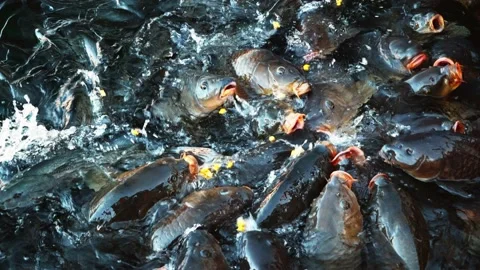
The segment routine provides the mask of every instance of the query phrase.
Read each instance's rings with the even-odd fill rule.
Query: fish
[[[413,15],[411,19],[409,24],[412,29],[417,32],[423,34],[434,34],[439,33],[443,31],[445,27],[445,21],[442,15],[438,13],[434,12],[424,12],[420,13],[417,13]]]
[[[281,241],[271,232],[256,230],[251,230],[241,234],[237,242],[240,247],[239,253],[240,261],[240,269],[272,270],[274,269],[279,270],[286,270],[291,269],[291,260],[285,247]]]
[[[201,224],[208,228],[214,226],[219,225],[226,221],[234,215],[238,215],[244,208],[250,206],[253,200],[253,191],[247,187],[219,187],[211,189],[196,191],[187,196],[167,215],[156,224],[154,225],[150,234],[150,246],[154,252],[160,252],[166,248],[176,239],[183,234],[185,230],[192,227],[196,224]]]
[[[175,269],[182,270],[194,269],[213,270],[225,270],[230,269],[218,241],[207,230],[198,229],[191,232],[183,239],[175,265]]]
[[[334,171],[319,197],[314,200],[311,207],[303,233],[303,240],[301,244],[303,252],[303,265],[309,269],[357,269],[361,263],[361,252],[363,245],[361,234],[363,226],[363,219],[357,199],[351,188],[354,181],[353,177],[344,171]]]
[[[447,96],[462,84],[463,80],[462,68],[459,63],[455,63],[452,65],[431,67],[416,74],[404,82],[410,86],[411,90],[415,95],[432,97],[433,98],[442,98]]]
[[[390,36],[386,37],[382,37],[379,42],[378,46],[379,54],[383,60],[388,66],[392,70],[401,74],[410,74],[414,70],[421,66],[428,59],[428,55],[425,53],[420,45],[404,37],[394,36]]]
[[[395,186],[386,174],[379,173],[370,180],[369,187],[371,193],[370,202],[370,213],[374,229],[382,232],[384,237],[391,245],[396,252],[404,261],[408,269],[415,270],[425,269],[429,258],[429,249],[430,247],[429,236],[426,222],[420,210],[416,205],[415,201],[403,190]]]
[[[232,58],[232,64],[237,75],[250,84],[255,93],[259,95],[269,96],[273,95],[274,98],[282,100],[286,99],[292,96],[300,97],[310,91],[310,85],[305,77],[298,68],[286,60],[266,49],[247,49],[235,53]]]
[[[154,117],[177,124],[185,120],[193,122],[205,117],[215,110],[222,106],[227,100],[227,99],[235,94],[237,86],[236,82],[234,78],[217,75],[192,73],[192,74],[185,75],[184,79],[179,87],[180,91],[158,100],[153,104],[150,110]]]
[[[274,135],[283,133],[288,135],[304,128],[306,115],[295,111],[293,107],[289,103],[279,100],[264,99],[260,100],[254,100],[249,102],[249,107],[253,108],[254,112],[251,112],[249,116],[251,119],[250,126],[257,136]]]
[[[318,132],[331,133],[348,125],[352,119],[356,116],[360,107],[368,101],[372,96],[375,90],[372,84],[366,81],[361,81],[349,84],[337,83],[322,83],[312,85],[312,92],[306,103],[303,111],[299,111],[306,114],[306,126],[309,130]]]
[[[465,121],[460,120],[452,121],[447,117],[442,114],[436,113],[420,112],[414,113],[396,114],[392,116],[391,120],[395,125],[399,127],[400,131],[400,135],[414,134],[419,133],[424,133],[432,131],[451,131],[461,133],[466,133],[467,125]]]
[[[367,244],[367,261],[368,269],[372,269],[381,270],[381,269],[388,270],[396,269],[397,270],[406,270],[408,269],[403,260],[396,252],[389,241],[385,236],[382,231],[378,230],[378,228],[373,228],[373,226],[367,226],[369,229],[369,241]]]
[[[439,66],[442,58],[447,58],[451,60],[443,59],[449,61],[441,66],[457,62],[464,66],[478,66],[480,63],[480,56],[478,51],[472,42],[465,38],[449,38],[445,39],[436,40],[431,44],[429,45],[427,49],[431,57],[432,62],[431,64],[435,66]]]
[[[323,142],[315,146],[312,150],[306,151],[303,155],[286,165],[286,171],[279,175],[276,185],[268,191],[268,193],[256,211],[256,223],[263,227],[275,227],[285,223],[293,221],[303,210],[307,209],[311,202],[315,199],[326,184],[326,180],[329,174],[334,170],[331,161],[336,154],[336,150],[332,144],[328,142]]]
[[[196,160],[193,156],[186,156],[181,159],[176,159],[168,157],[159,159],[154,162],[125,173],[117,177],[117,181],[107,186],[96,194],[90,203],[88,221],[92,222],[114,223],[113,222],[142,219],[150,208],[158,201],[172,197],[187,183],[198,173],[198,164]]]
[[[421,181],[428,182],[435,180],[442,181],[468,181],[478,179],[480,176],[478,169],[480,162],[480,139],[468,135],[445,131],[435,131],[433,132],[414,134],[400,137],[391,143],[383,145],[378,155],[385,160],[385,162],[403,170],[414,178]]]
[[[456,214],[458,218],[462,221],[461,233],[465,241],[466,249],[468,253],[474,256],[480,256],[480,231],[478,225],[480,221],[480,217],[477,204],[470,204],[466,205],[456,204],[455,207]]]

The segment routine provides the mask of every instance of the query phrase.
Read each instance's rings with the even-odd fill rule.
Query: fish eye
[[[341,200],[340,203],[340,207],[344,210],[348,210],[350,208],[350,204],[345,200]]]
[[[325,102],[325,106],[330,110],[333,110],[335,107],[334,103],[330,100],[326,100]]]
[[[206,249],[202,249],[200,252],[200,256],[204,258],[208,258],[212,257],[212,252],[210,250]]]
[[[172,174],[171,180],[172,182],[176,182],[178,178],[176,174],[174,174],[173,176]]]
[[[277,69],[277,74],[281,75],[285,73],[285,67],[281,66],[280,65]]]
[[[219,191],[220,195],[227,195],[231,192],[227,189],[222,189]]]
[[[200,87],[202,90],[206,90],[208,85],[209,84],[205,81],[202,81],[201,85],[200,83]]]
[[[409,148],[408,148],[404,151],[406,151],[407,155],[412,155],[413,154],[413,150]]]

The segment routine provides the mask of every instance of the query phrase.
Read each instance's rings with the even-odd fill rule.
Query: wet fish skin
[[[208,232],[200,229],[189,233],[183,241],[181,245],[180,252],[176,261],[175,269],[182,270],[192,270],[196,269],[211,270],[225,270],[230,269],[222,251],[218,241]]]
[[[406,127],[406,129],[401,131],[401,134],[404,135],[409,134],[424,133],[432,131],[447,131],[451,130],[455,123],[445,116],[441,114],[433,113],[421,112],[413,113],[397,114],[392,117],[391,121],[398,125]]]
[[[277,239],[273,233],[262,231],[254,231],[256,230],[243,233],[239,239],[238,243],[240,247],[240,258],[242,258],[240,264],[240,269],[272,270],[285,270],[292,269],[290,264],[291,262],[288,253],[283,244]]]
[[[399,256],[393,248],[390,242],[383,233],[378,228],[374,228],[370,224],[369,231],[369,243],[367,243],[367,258],[368,269],[383,270],[406,270],[408,269],[401,257]]]
[[[255,92],[260,95],[272,95],[278,99],[285,99],[294,95],[300,96],[310,91],[310,86],[304,75],[293,64],[265,49],[247,49],[236,53],[233,57],[232,64],[238,76],[249,82]]]
[[[428,49],[429,53],[431,56],[431,65],[438,59],[442,57],[447,57],[455,62],[459,62],[461,65],[466,66],[478,65],[480,62],[480,56],[478,51],[472,43],[468,39],[462,38],[450,38],[446,39],[435,40]]]
[[[389,68],[397,73],[407,75],[405,74],[410,74],[412,70],[417,68],[425,62],[428,58],[427,54],[423,51],[420,45],[407,38],[399,36],[385,36],[380,39],[378,47],[380,55]]]
[[[213,111],[223,105],[229,96],[234,95],[236,88],[236,83],[234,78],[216,75],[206,74],[197,74],[193,73],[185,76],[178,95],[175,94],[170,97],[157,101],[152,107],[152,111],[153,115],[159,118],[176,123],[182,122],[182,117],[192,121],[205,117]]]
[[[308,269],[357,269],[361,263],[361,251],[363,244],[360,235],[363,225],[363,219],[357,199],[354,193],[350,190],[351,180],[346,180],[343,174],[333,174],[329,181],[318,198],[313,201],[303,234],[305,240],[301,243],[304,254],[303,264]]]
[[[449,66],[437,67],[431,67],[425,70],[418,73],[405,81],[410,87],[412,91],[415,95],[423,96],[427,96],[435,98],[441,98],[446,96],[456,89],[458,86],[456,82],[459,79],[457,74],[462,71],[459,66],[453,65],[447,65]]]
[[[192,193],[183,199],[181,203],[174,208],[172,212],[161,220],[153,227],[151,235],[151,246],[154,252],[158,252],[166,248],[187,229],[197,224],[201,224],[207,227],[215,226],[225,221],[241,211],[253,202],[253,193],[251,189],[246,187],[219,187],[206,190],[197,191]]]
[[[304,210],[305,210],[319,193],[325,185],[329,173],[333,171],[333,167],[330,162],[332,157],[332,151],[326,146],[321,144],[294,160],[287,165],[287,170],[278,177],[278,182],[268,193],[256,212],[256,222],[263,227],[275,227],[293,220]]]
[[[401,189],[397,188],[385,174],[379,174],[371,180],[369,186],[371,190],[370,205],[370,218],[375,230],[381,231],[397,253],[404,261],[408,269],[414,270],[425,269],[428,261],[430,244],[428,231],[426,222],[422,214],[411,197]]]
[[[113,222],[140,219],[144,217],[150,207],[158,201],[174,196],[190,177],[189,165],[186,161],[170,158],[162,158],[152,163],[123,174],[121,181],[117,181],[110,184],[97,193],[95,197],[91,201],[89,213],[89,222]]]
[[[477,179],[480,175],[478,170],[480,163],[480,140],[472,136],[445,131],[436,131],[425,133],[408,135],[399,138],[392,143],[384,145],[378,154],[388,163],[403,170],[410,175],[420,181],[430,181],[434,180],[447,181],[468,181]]]

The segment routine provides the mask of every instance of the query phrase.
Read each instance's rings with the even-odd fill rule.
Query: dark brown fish
[[[328,175],[334,170],[330,160],[336,155],[334,146],[328,142],[324,142],[316,146],[288,164],[286,171],[278,177],[278,183],[270,190],[265,198],[256,212],[256,222],[263,227],[274,227],[293,220],[304,210],[309,206],[325,185]]]
[[[465,181],[474,180],[480,177],[480,139],[467,135],[446,131],[437,131],[428,133],[414,134],[399,138],[392,143],[384,145],[378,154],[388,163],[403,170],[415,178],[422,181],[440,180],[447,181]]]
[[[272,270],[287,270],[291,269],[290,260],[288,253],[282,242],[277,239],[273,233],[253,230],[254,231],[247,231],[241,235],[238,242],[240,246],[240,256],[241,260],[240,265],[240,269]]]
[[[389,66],[389,68],[401,74],[409,74],[413,70],[417,68],[423,64],[428,58],[427,54],[422,50],[421,46],[404,37],[399,37],[391,36],[389,37],[383,37],[381,38],[378,46],[379,54],[387,65]]]
[[[218,241],[209,233],[207,231],[199,229],[189,233],[183,241],[181,245],[180,252],[176,261],[175,269],[180,270],[226,270],[230,269]]]
[[[295,95],[298,97],[305,94],[310,91],[310,86],[303,74],[291,63],[265,49],[251,49],[237,52],[233,57],[232,63],[237,75],[250,83],[255,92],[260,95],[273,95],[278,99],[283,99]]]
[[[348,173],[341,171],[335,171],[331,175],[328,183],[318,198],[313,202],[311,211],[308,217],[304,233],[304,238],[302,245],[304,252],[304,262],[308,269],[356,269],[360,266],[361,260],[361,250],[363,245],[360,236],[363,226],[363,219],[357,199],[351,188],[354,179]]]
[[[371,192],[370,208],[371,214],[371,219],[375,230],[381,231],[396,252],[404,261],[408,269],[415,270],[425,269],[429,256],[429,246],[430,248],[429,236],[425,219],[413,200],[407,193],[395,186],[386,174],[378,174],[369,182],[369,188]]]
[[[229,97],[235,94],[237,85],[234,78],[207,74],[202,74],[192,73],[184,76],[184,80],[180,88],[180,92],[158,101],[151,108],[153,115],[161,119],[176,123],[180,122],[183,118],[193,121],[206,116],[224,104]]]
[[[463,81],[462,67],[457,63],[452,65],[442,66],[435,66],[418,73],[409,79],[405,81],[408,84],[415,95],[426,96],[437,98],[441,98],[446,96],[459,87]]]
[[[193,156],[186,156],[182,159],[163,158],[152,163],[123,174],[118,177],[118,181],[109,185],[96,194],[90,205],[89,222],[113,222],[140,219],[144,217],[148,210],[157,202],[175,195],[181,188],[184,185],[194,177],[198,171],[198,164]]]
[[[253,194],[252,190],[246,187],[219,187],[206,190],[197,191],[192,193],[183,199],[181,203],[177,206],[165,217],[156,224],[153,228],[151,236],[151,245],[153,250],[157,252],[161,251],[166,248],[178,237],[184,233],[186,229],[193,227],[196,224],[201,224],[207,227],[218,225],[238,214],[247,206],[251,204],[253,199]]]

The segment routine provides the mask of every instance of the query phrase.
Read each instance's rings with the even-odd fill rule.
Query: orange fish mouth
[[[434,63],[433,66],[442,66],[453,65],[456,63],[453,60],[447,57],[442,57],[438,58]]]
[[[338,170],[331,173],[330,178],[331,180],[333,177],[337,177],[341,179],[347,186],[350,190],[352,187],[353,183],[357,181],[357,180],[353,178],[350,174],[344,171],[343,171]]]
[[[334,158],[337,154],[337,150],[336,148],[331,142],[327,141],[322,141],[321,144],[323,145],[329,150],[330,154],[330,158],[333,159],[334,159]]]
[[[237,85],[236,82],[232,82],[228,84],[222,89],[220,96],[220,98],[225,98],[231,96],[233,96],[236,92]]]
[[[421,53],[417,55],[406,65],[406,68],[410,71],[417,68],[428,59],[428,57],[425,53]]]
[[[375,183],[377,179],[382,177],[388,179],[389,179],[388,175],[384,173],[379,173],[373,177],[370,181],[368,185],[369,190],[373,190],[374,187],[375,189]]]
[[[292,133],[296,131],[297,130],[303,129],[305,124],[305,119],[306,115],[304,114],[296,113],[292,113],[287,116],[282,128],[287,135]]]
[[[439,33],[443,31],[445,26],[445,22],[442,15],[438,14],[435,14],[429,21],[428,23],[429,29],[432,33]]]
[[[192,177],[194,177],[198,174],[199,170],[199,165],[197,160],[193,155],[189,155],[185,153],[184,152],[181,156],[182,159],[189,164],[189,172]]]
[[[305,82],[295,82],[293,85],[293,91],[296,96],[299,97],[309,92],[310,92],[311,88],[309,83]]]
[[[454,90],[460,86],[464,81],[463,80],[463,74],[461,66],[459,63],[455,63],[454,65],[450,65],[449,68],[449,84],[452,89],[453,90]]]
[[[340,152],[333,158],[331,162],[333,166],[335,166],[339,164],[342,160],[347,159],[351,159],[353,160],[355,164],[360,164],[364,163],[366,159],[364,153],[360,148],[353,146],[345,150]]]
[[[457,120],[452,127],[452,131],[456,133],[465,134],[466,132],[466,128],[465,124],[461,121]]]

